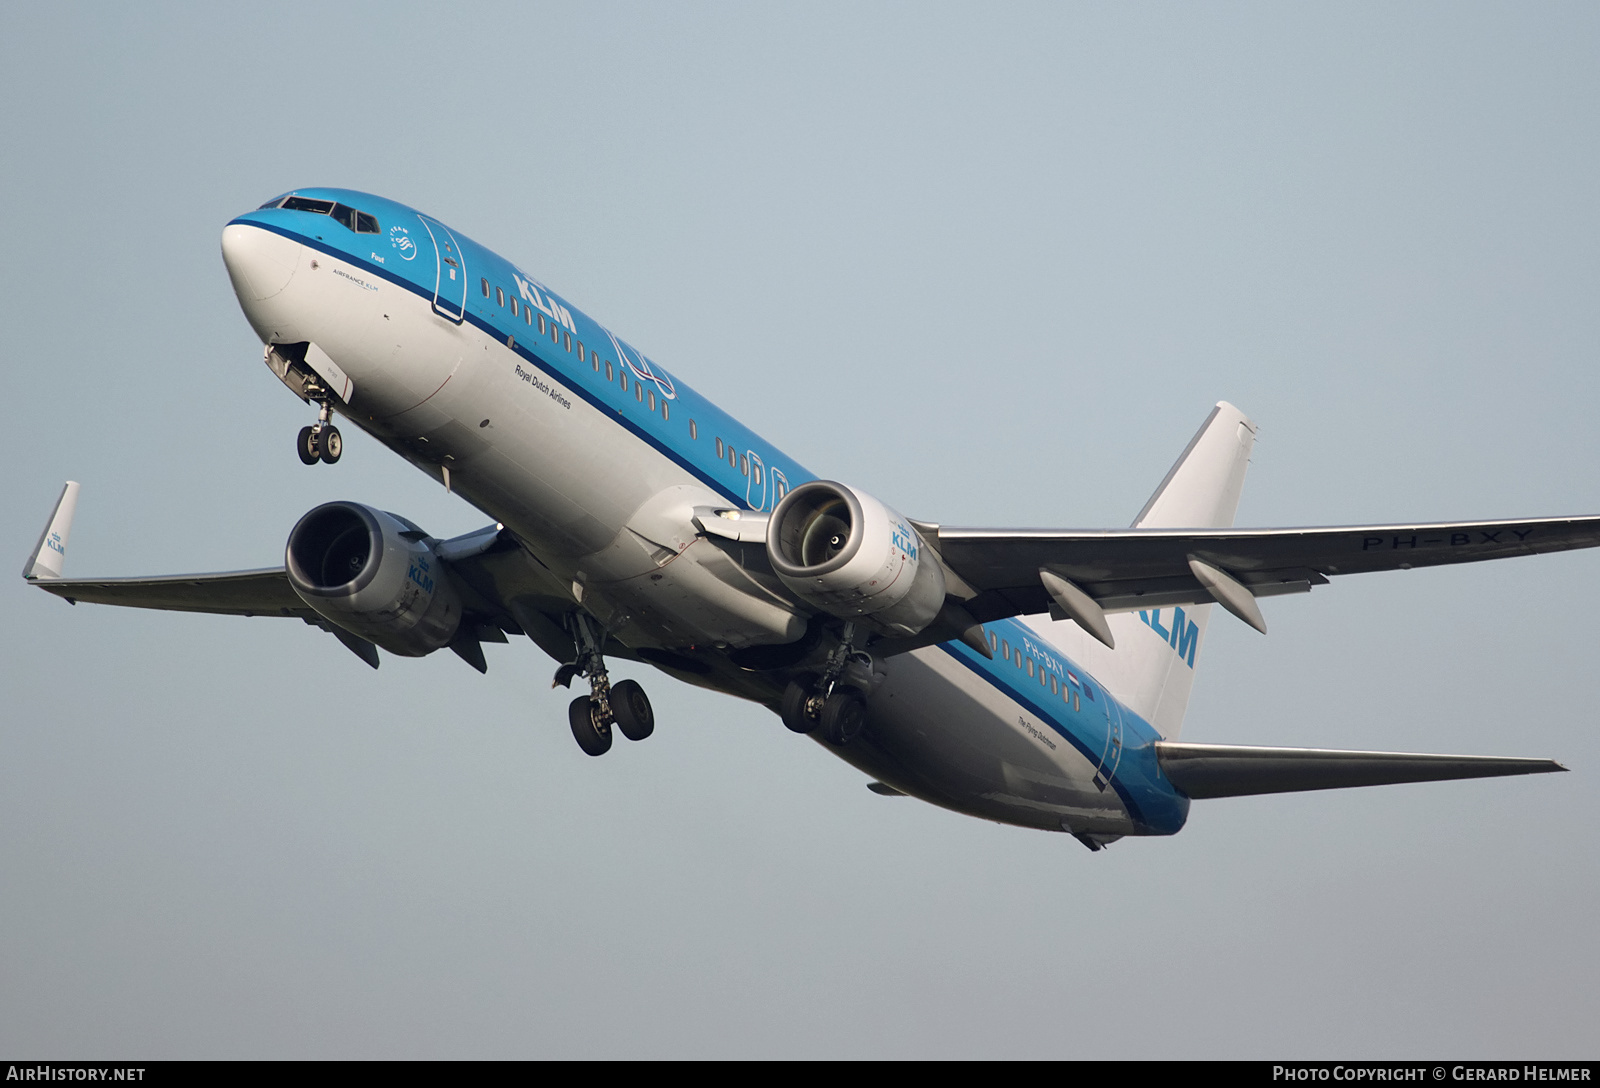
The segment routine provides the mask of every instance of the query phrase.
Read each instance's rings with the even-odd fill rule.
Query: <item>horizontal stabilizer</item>
[[[1160,769],[1178,790],[1192,799],[1202,799],[1416,782],[1556,772],[1567,769],[1552,759],[1374,752],[1157,742],[1155,746]]]

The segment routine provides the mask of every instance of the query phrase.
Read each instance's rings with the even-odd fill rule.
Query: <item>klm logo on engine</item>
[[[910,528],[902,523],[898,523],[892,530],[892,545],[903,552],[912,560],[916,560],[918,555],[917,536]]]
[[[408,579],[429,594],[433,592],[435,583],[429,569],[429,564],[426,558],[420,558],[410,564],[408,572]]]
[[[1180,607],[1173,610],[1170,630],[1162,624],[1162,609],[1138,612],[1140,619],[1171,646],[1192,670],[1194,666],[1195,655],[1199,638],[1199,627],[1186,617],[1184,610]]]

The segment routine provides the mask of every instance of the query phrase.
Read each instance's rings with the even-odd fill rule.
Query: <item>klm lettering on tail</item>
[[[1192,670],[1199,637],[1199,628],[1185,616],[1184,609],[1180,607],[1173,610],[1170,631],[1162,625],[1161,616],[1162,610],[1142,611],[1138,613],[1141,620],[1171,645]]]

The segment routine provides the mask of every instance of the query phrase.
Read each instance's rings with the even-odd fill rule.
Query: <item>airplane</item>
[[[654,711],[640,683],[609,680],[607,659],[646,662],[672,678],[759,703],[866,775],[875,794],[910,797],[1000,823],[1066,833],[1094,851],[1125,836],[1176,834],[1196,799],[1566,770],[1554,760],[1184,743],[1179,736],[1212,606],[1265,633],[1259,598],[1307,592],[1333,577],[1600,546],[1600,517],[1277,529],[1233,528],[1257,426],[1231,403],[1217,403],[1128,529],[1092,530],[954,528],[907,517],[861,488],[817,477],[534,276],[433,217],[365,192],[315,187],[283,194],[225,224],[220,248],[233,288],[272,373],[318,415],[294,440],[305,465],[337,464],[343,452],[335,415],[358,427],[494,520],[479,531],[440,540],[403,516],[349,500],[321,504],[292,526],[279,567],[143,578],[65,579],[62,569],[80,486],[68,481],[23,572],[29,583],[72,602],[301,620],[332,635],[367,665],[449,649],[481,673],[488,668],[482,644],[524,635],[557,662],[555,685],[588,684],[569,704],[568,726],[589,756],[654,734]]]

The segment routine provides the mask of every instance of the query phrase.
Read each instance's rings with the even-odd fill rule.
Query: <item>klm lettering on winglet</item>
[[[1160,609],[1138,612],[1140,619],[1172,646],[1192,670],[1194,664],[1199,634],[1198,626],[1186,617],[1182,607],[1173,609],[1170,631],[1162,625]]]
[[[64,557],[64,546],[62,545],[59,532],[52,531],[47,539],[46,544],[48,548]]]

